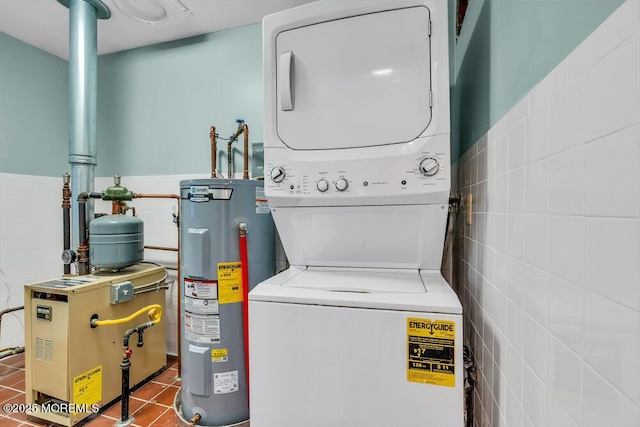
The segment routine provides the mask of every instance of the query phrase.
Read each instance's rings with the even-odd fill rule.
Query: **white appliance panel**
[[[251,422],[253,427],[321,427],[334,426],[363,427],[412,426],[463,426],[462,316],[413,311],[394,311],[266,302],[250,301],[251,369]],[[455,387],[408,382],[408,351],[407,322],[409,318],[414,318],[455,322]]]
[[[442,276],[439,270],[414,270],[358,268],[306,267],[292,267],[258,285],[250,294],[250,301],[256,301],[301,304],[312,304],[329,306],[404,311],[418,311],[457,315],[462,315],[462,307],[455,293]]]
[[[277,131],[280,138],[288,147],[298,150],[315,150],[373,146],[406,142],[416,139],[428,126],[431,119],[431,67],[429,27],[430,21],[429,9],[425,5],[367,14],[329,21],[280,32],[276,38],[277,90]]]
[[[312,267],[284,281],[281,286],[302,289],[306,289],[314,291],[326,291],[338,293],[343,292],[369,294],[375,293],[404,294],[423,294],[426,290],[418,270],[367,269],[357,268],[343,268],[339,270],[333,269]],[[393,287],[389,286],[393,283]]]
[[[358,206],[338,207],[272,208],[272,214],[290,265],[387,268],[406,268],[438,270],[441,264],[447,211],[446,204],[434,205],[377,206]]]
[[[447,204],[450,190],[450,145],[449,134],[420,138],[405,144],[354,149],[314,151],[312,158],[307,157],[308,151],[269,148],[265,167],[266,174],[265,189],[271,207],[294,206],[394,205],[403,204]],[[432,170],[433,175],[425,175],[420,167],[427,162],[437,162],[437,170]],[[339,179],[347,182],[347,188],[341,190],[338,186]],[[278,182],[271,178],[278,174]]]

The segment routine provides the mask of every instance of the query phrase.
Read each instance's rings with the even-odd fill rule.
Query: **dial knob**
[[[343,178],[341,178],[337,180],[335,184],[337,190],[343,192],[341,191],[345,191],[348,188],[349,184],[347,180]]]
[[[429,177],[436,175],[438,172],[440,167],[438,161],[433,158],[425,158],[420,162],[419,166],[419,170],[422,175]]]
[[[329,190],[329,184],[327,180],[323,178],[324,179],[320,179],[317,183],[317,189],[321,192],[323,193]]]
[[[286,174],[285,170],[281,166],[277,166],[272,169],[270,173],[270,176],[273,182],[277,183],[281,183],[285,178]]]

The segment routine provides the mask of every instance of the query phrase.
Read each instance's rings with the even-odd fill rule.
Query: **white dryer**
[[[250,334],[250,412],[252,427],[379,426],[462,426],[463,414],[462,306],[440,272],[450,185],[450,142],[447,4],[446,0],[344,1],[327,0],[315,2],[266,17],[263,21],[265,108],[265,192],[291,268],[256,286],[249,296]]]

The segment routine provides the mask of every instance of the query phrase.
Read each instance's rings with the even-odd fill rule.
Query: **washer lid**
[[[282,286],[287,287],[334,292],[357,293],[425,293],[426,291],[418,270],[387,270],[381,269],[377,270],[356,268],[339,270],[324,268],[312,267],[284,282]]]
[[[462,314],[462,307],[455,293],[444,279],[439,271],[429,271],[357,268],[303,267],[293,267],[256,286],[251,292],[249,297],[250,301],[257,301],[377,309],[455,314]]]

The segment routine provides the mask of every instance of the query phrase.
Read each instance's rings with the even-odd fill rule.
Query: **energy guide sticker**
[[[455,322],[450,321],[412,318],[407,318],[407,360],[408,364],[407,379],[410,382],[455,387]]]
[[[218,263],[218,282],[219,304],[227,304],[241,302],[243,301],[242,274],[242,266],[240,262],[228,262],[224,263]]]
[[[73,378],[73,398],[72,400],[75,405],[90,405],[98,403],[102,400],[102,364]]]

